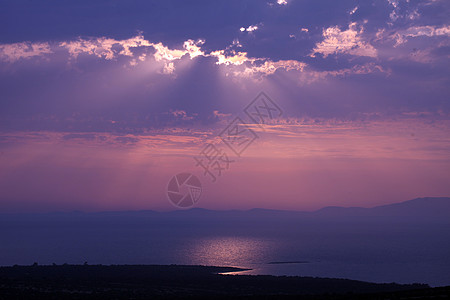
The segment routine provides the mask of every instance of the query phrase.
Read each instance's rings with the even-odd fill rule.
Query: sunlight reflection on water
[[[267,239],[263,239],[248,237],[213,237],[209,238],[200,238],[187,247],[190,254],[190,264],[213,265],[239,266],[244,267],[248,267],[254,264],[260,264],[267,263],[276,251],[278,247],[275,242]]]
[[[185,239],[181,247],[176,250],[177,261],[183,264],[221,266],[232,266],[252,270],[226,273],[228,275],[242,274],[265,275],[305,276],[343,278],[384,283],[388,282],[407,283],[421,282],[430,284],[434,286],[447,285],[448,281],[442,276],[448,272],[448,264],[444,263],[441,266],[427,262],[411,261],[393,263],[386,257],[380,260],[377,252],[385,250],[382,246],[376,247],[369,253],[367,258],[359,260],[355,256],[351,247],[344,252],[338,246],[326,243],[320,247],[315,247],[301,239],[291,240],[282,240],[274,238],[269,238],[241,236],[210,236]]]

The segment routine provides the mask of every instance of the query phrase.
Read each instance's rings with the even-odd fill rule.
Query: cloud
[[[196,42],[192,40],[188,40],[184,42],[183,46],[186,50],[190,57],[192,59],[198,56],[204,56],[205,54],[202,50],[201,52],[201,47],[199,47],[205,43],[205,40],[202,40],[200,39]]]
[[[28,58],[40,56],[53,53],[49,44],[50,43],[40,43],[23,42],[19,43],[7,44],[0,45],[0,59],[9,62],[14,62],[21,59],[28,59]]]
[[[259,29],[259,26],[257,25],[250,25],[249,27],[245,28],[246,27],[241,27],[240,30],[241,32],[248,31],[246,32],[251,32],[255,31]]]
[[[426,19],[431,16],[435,25],[437,20],[439,20],[439,14],[434,13],[430,10],[430,6],[434,6],[433,11],[434,9],[436,13],[439,9],[447,10],[446,4],[446,0],[427,0],[421,1],[399,0],[386,0],[392,9],[389,13],[389,20],[388,25],[392,26],[400,20],[407,22],[414,20],[422,19]],[[445,17],[445,13],[441,15]]]
[[[407,15],[407,18],[411,20],[413,20],[417,19],[421,16],[417,9],[414,10]]]
[[[120,40],[105,37],[89,38],[83,38],[55,43],[38,43],[26,42],[11,44],[0,44],[0,60],[11,63],[21,60],[36,57],[58,53],[62,51],[67,51],[70,61],[76,61],[80,55],[86,55],[95,57],[106,60],[116,60],[120,57],[130,57],[129,66],[136,66],[140,62],[145,61],[153,49],[154,51],[153,56],[156,62],[164,62],[160,73],[165,74],[173,74],[175,70],[175,66],[172,61],[181,59],[185,55],[189,55],[190,59],[200,56],[208,56],[200,49],[205,41],[200,39],[196,41],[190,39],[185,41],[181,49],[171,49],[162,43],[153,43],[143,37],[144,36],[140,34],[131,38]]]
[[[246,65],[244,70],[240,70],[234,71],[234,75],[252,78],[252,77],[259,78],[262,76],[265,76],[273,74],[279,69],[283,69],[287,71],[294,70],[302,72],[307,65],[306,63],[294,60],[283,60],[277,61],[265,60],[262,64],[261,61],[252,60],[250,65]]]
[[[195,114],[194,116],[189,116],[186,111],[182,110],[174,110],[169,113],[177,119],[179,119],[185,121],[193,120],[195,118]]]
[[[421,37],[450,36],[450,26],[447,25],[439,27],[433,26],[413,26],[406,29],[397,31],[396,33],[392,35],[396,42],[394,46],[395,47],[402,44],[406,43],[409,38]]]
[[[395,21],[400,17],[399,14],[399,0],[387,0],[389,4],[393,6],[393,9],[389,16],[391,20],[391,21]]]
[[[170,49],[162,43],[153,43],[147,40],[142,35],[138,35],[129,39],[119,40],[104,37],[92,38],[79,38],[75,40],[61,42],[56,44],[44,43],[34,43],[28,42],[0,45],[0,59],[12,62],[22,59],[54,53],[58,50],[66,50],[69,54],[71,59],[77,59],[81,54],[90,55],[107,60],[112,60],[122,56],[135,57],[133,50],[142,47],[152,47],[155,51],[154,56],[157,61],[171,61],[179,59],[187,54],[192,59],[206,54],[200,49],[205,40],[199,40],[195,41],[190,39],[184,42],[182,49]],[[141,61],[145,60],[146,53],[136,57]]]
[[[157,52],[153,55],[157,61],[166,60],[172,61],[173,60],[181,59],[184,55],[189,54],[189,57],[192,59],[198,56],[203,56],[206,54],[201,50],[201,46],[206,41],[202,40],[199,40],[196,42],[190,39],[183,43],[183,49],[170,49],[166,46],[161,43],[156,44],[150,43],[150,45],[154,47]]]
[[[156,61],[166,60],[170,61],[174,60],[179,59],[187,53],[186,50],[180,49],[169,49],[166,45],[165,47],[162,43],[159,43],[151,45],[155,48],[156,52],[154,55]]]
[[[399,4],[399,0],[387,0],[389,4],[390,4],[395,8],[397,8]]]
[[[277,0],[277,4],[282,5],[287,5],[288,2],[285,0]]]
[[[240,65],[247,61],[252,60],[247,57],[247,53],[245,52],[237,52],[233,50],[229,51],[229,54],[225,54],[225,50],[218,50],[210,53],[210,56],[217,57],[218,61],[217,60],[216,64],[233,65]]]
[[[352,66],[351,68],[345,68],[337,70],[329,71],[318,71],[309,69],[304,72],[300,73],[300,82],[305,84],[309,84],[315,82],[326,79],[328,77],[343,77],[351,75],[362,75],[376,73],[383,73],[387,75],[391,75],[391,70],[383,68],[383,67],[374,63],[367,63],[365,64]]]
[[[116,58],[118,55],[133,56],[132,48],[135,48],[145,46],[152,46],[156,48],[155,45],[144,39],[143,35],[139,35],[129,39],[121,40],[117,40],[104,37],[85,39],[80,38],[74,41],[69,41],[61,42],[58,46],[67,50],[72,58],[77,58],[81,54],[87,54],[92,55],[109,60]]]
[[[172,62],[168,62],[170,63],[165,63],[164,67],[162,72],[164,73],[162,74],[173,74],[175,70],[174,63]]]
[[[316,119],[355,119],[365,113],[396,116],[403,113],[444,111],[447,119],[450,110],[448,80],[448,20],[442,20],[444,11],[437,6],[424,8],[411,1],[407,10],[405,1],[392,2],[402,8],[397,12],[403,16],[392,25],[389,15],[395,7],[386,1],[366,2],[330,1],[320,4],[313,1],[270,1],[273,5],[268,7],[265,2],[225,2],[220,5],[201,5],[182,2],[178,3],[183,9],[173,10],[162,19],[154,12],[169,11],[172,4],[161,0],[150,5],[161,5],[165,9],[141,9],[132,20],[125,14],[111,15],[112,10],[100,11],[101,18],[90,19],[83,25],[79,21],[86,17],[85,11],[50,30],[42,24],[55,25],[58,20],[51,14],[52,23],[31,18],[18,27],[8,20],[1,41],[0,49],[0,88],[2,95],[0,106],[0,128],[4,131],[50,130],[62,132],[57,141],[64,145],[104,145],[102,155],[116,146],[146,154],[172,155],[176,149],[197,152],[204,144],[203,134],[190,136],[189,132],[177,134],[169,131],[176,127],[217,133],[259,92],[263,90],[276,100],[287,116],[299,118],[309,117],[313,126]],[[337,139],[330,144],[331,151],[324,151],[301,139],[308,127],[300,124],[298,130],[280,132],[286,136],[296,135],[299,143],[292,147],[287,143],[269,149],[296,155],[321,151],[326,157],[345,143]],[[369,145],[357,144],[363,139],[354,139],[356,155],[363,153],[361,147],[377,146],[380,139]],[[348,147],[340,152],[344,155],[353,147]],[[143,29],[143,34],[135,34],[136,28]],[[302,147],[311,147],[311,152],[303,151]],[[309,136],[321,136],[318,130]],[[426,64],[434,54],[437,59]],[[396,126],[385,126],[380,132]],[[107,141],[101,141],[100,136],[107,136]],[[326,128],[336,128],[333,123]],[[400,134],[411,130],[407,127]]]
[[[311,57],[315,57],[316,53],[322,54],[325,58],[329,55],[342,53],[357,56],[377,57],[377,50],[369,43],[364,41],[361,36],[364,30],[363,26],[358,30],[356,22],[351,22],[347,30],[343,31],[337,26],[326,28],[328,29],[323,30],[323,36],[324,40],[316,45],[311,54]]]

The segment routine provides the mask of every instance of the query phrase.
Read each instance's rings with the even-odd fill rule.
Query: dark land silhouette
[[[378,284],[352,280],[324,278],[275,276],[223,275],[217,273],[238,271],[242,269],[229,267],[195,266],[169,265],[118,265],[106,266],[86,265],[18,266],[0,268],[0,299],[127,299],[172,298],[212,299],[245,298],[264,298],[268,299],[287,298],[301,296],[305,299],[395,299],[429,299],[425,297],[449,296],[450,288],[432,288],[422,284]]]

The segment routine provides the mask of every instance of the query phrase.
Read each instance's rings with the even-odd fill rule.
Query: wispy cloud
[[[446,25],[441,27],[435,26],[413,26],[403,30],[399,30],[390,36],[396,41],[394,47],[395,47],[405,43],[411,38],[420,37],[428,37],[443,36],[450,37],[450,26]]]

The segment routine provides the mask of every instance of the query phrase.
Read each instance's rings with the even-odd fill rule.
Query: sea
[[[329,224],[318,227],[310,227],[306,224],[297,228],[252,230],[242,229],[231,223],[226,231],[227,224],[223,224],[220,230],[212,229],[207,226],[191,226],[184,224],[167,224],[163,222],[153,226],[139,226],[135,224],[94,226],[89,224],[67,222],[56,226],[54,222],[34,224],[19,222],[13,224],[0,222],[0,265],[5,266],[38,264],[42,265],[59,264],[166,264],[231,266],[243,268],[248,270],[227,275],[245,274],[342,278],[381,283],[425,283],[431,286],[441,286],[450,285],[450,233],[449,226],[436,225],[432,228],[424,228],[419,225],[390,225],[389,229],[384,228],[380,229],[375,225],[359,226],[352,224],[338,226]]]

